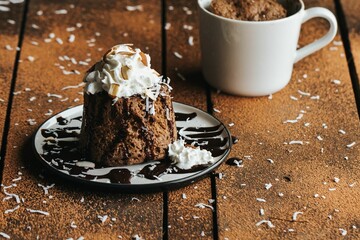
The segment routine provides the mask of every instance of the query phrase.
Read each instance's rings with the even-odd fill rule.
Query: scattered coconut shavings
[[[137,197],[133,197],[132,196],[131,201],[135,201],[140,202],[140,199],[136,198]]]
[[[11,19],[7,19],[7,22],[10,24],[14,25],[16,22],[16,21]]]
[[[188,198],[187,197],[185,193],[182,193],[182,198],[184,199]]]
[[[52,97],[59,98],[60,99],[64,97],[61,95],[55,94],[47,93],[47,97]]]
[[[16,207],[12,209],[8,209],[3,212],[6,214],[11,213],[17,210],[18,208],[19,210],[20,205],[17,205]]]
[[[69,42],[71,43],[75,41],[75,35],[74,34],[70,34],[69,38],[68,39]]]
[[[272,100],[273,99],[273,95],[271,93],[268,97],[269,100]]]
[[[36,119],[28,119],[26,120],[30,126],[32,126],[38,123],[34,120]]]
[[[341,128],[338,132],[341,134],[345,134],[347,133],[343,130]]]
[[[290,98],[291,100],[298,101],[298,98],[291,95]]]
[[[36,59],[32,56],[28,56],[27,59],[31,62],[32,62]]]
[[[38,186],[42,188],[44,190],[44,194],[47,195],[48,194],[48,190],[56,185],[54,183],[48,186],[45,186],[41,184],[38,184]]]
[[[77,226],[73,220],[70,224],[70,227],[75,229],[76,227],[77,229]]]
[[[103,215],[105,216],[98,215],[98,219],[102,222],[100,223],[104,223],[108,218],[108,215]]]
[[[353,142],[347,145],[345,146],[348,148],[352,148],[356,143],[357,142]]]
[[[173,53],[175,56],[176,57],[180,59],[184,58],[183,57],[180,53],[176,52]]]
[[[318,95],[313,95],[315,96],[311,96],[310,99],[313,100],[319,100],[320,98],[320,96]]]
[[[292,145],[296,144],[299,145],[304,145],[304,142],[300,140],[293,140],[291,141],[287,144]]]
[[[279,197],[283,197],[285,195],[281,192],[279,192],[278,195]]]
[[[6,12],[10,11],[10,8],[5,6],[0,5],[0,12]]]
[[[214,210],[213,206],[207,204],[201,203],[199,203],[195,205],[195,207],[202,208],[210,208],[213,212]]]
[[[43,115],[47,116],[51,116],[53,114],[53,110],[49,109],[48,108],[48,112]]]
[[[342,236],[346,236],[347,234],[347,230],[343,229],[344,228],[339,228],[340,233]]]
[[[342,41],[335,41],[335,39],[332,43],[334,44],[332,45],[338,46],[342,46],[343,45]]]
[[[169,30],[171,26],[171,23],[166,23],[164,28],[165,30]]]
[[[265,214],[265,210],[261,208],[259,211],[260,216],[264,216]]]
[[[61,38],[57,38],[55,39],[58,44],[62,45],[63,44],[63,40]]]
[[[331,191],[335,191],[337,189],[335,188],[330,188],[327,190]]]
[[[349,187],[354,187],[356,184],[356,182],[349,184]]]
[[[36,100],[36,97],[34,96],[32,97],[31,98],[30,96],[29,101],[33,102],[32,101]]]
[[[38,25],[34,24],[32,24],[31,27],[35,29],[40,29],[40,27]]]
[[[51,215],[49,213],[41,210],[36,210],[27,208],[26,210],[31,213],[37,213],[48,216]]]
[[[319,135],[318,134],[317,138],[320,142],[321,141],[324,139]]]
[[[7,239],[10,239],[10,236],[7,234],[3,232],[0,232],[0,236]],[[1,12],[1,7],[3,6],[0,6],[0,10]]]
[[[213,111],[217,113],[221,113],[221,111],[215,108],[213,108]]]
[[[310,96],[311,94],[310,93],[299,90],[297,92],[301,95],[306,96]]]
[[[136,5],[134,6],[127,6],[125,7],[127,11],[143,11],[144,9],[142,5]]]
[[[5,49],[10,51],[14,49],[9,45],[7,45],[6,44]]]
[[[136,234],[134,235],[133,235],[131,239],[134,240],[144,240],[140,235]]]
[[[333,181],[336,183],[339,183],[340,181],[341,180],[337,177],[334,177]]]
[[[229,123],[228,126],[231,127],[235,125],[234,123]]]
[[[265,189],[268,190],[272,187],[272,184],[270,183],[266,183],[265,185]]]
[[[341,83],[341,81],[336,79],[332,80],[331,79],[331,83],[332,83],[336,85],[340,85]]]
[[[191,46],[194,46],[194,40],[193,36],[189,36],[188,40],[188,44]]]
[[[258,222],[254,225],[256,225],[258,227],[263,224],[268,224],[266,225],[270,228],[274,228],[275,227],[272,223],[271,221],[267,220],[262,220]]]
[[[22,178],[20,175],[18,178],[12,179],[12,182],[20,181]]]
[[[55,14],[61,15],[62,14],[66,14],[69,12],[65,9],[58,9],[60,10],[55,10]]]
[[[299,214],[301,214],[302,216],[303,212],[294,212],[292,217],[292,221],[296,221]]]
[[[256,198],[256,201],[261,202],[266,202],[266,200],[261,198]]]
[[[270,159],[267,159],[268,162],[272,164],[274,164],[274,160]]]

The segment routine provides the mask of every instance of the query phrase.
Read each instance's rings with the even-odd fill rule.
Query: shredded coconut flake
[[[48,216],[51,215],[49,213],[41,210],[36,210],[27,208],[26,210],[31,213],[37,213]]]
[[[263,224],[268,224],[266,225],[270,228],[274,228],[275,227],[272,223],[271,221],[267,220],[262,220],[256,223],[257,228],[258,227]]]
[[[293,221],[296,221],[297,220],[297,216],[300,214],[303,214],[303,212],[294,212],[292,218]]]

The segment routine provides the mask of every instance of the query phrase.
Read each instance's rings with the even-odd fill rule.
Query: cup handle
[[[307,10],[305,10],[302,22],[303,23],[311,19],[316,17],[320,17],[326,19],[330,24],[330,28],[329,30],[324,36],[317,40],[297,50],[294,62],[295,63],[307,56],[320,49],[324,47],[332,41],[336,34],[337,30],[337,23],[336,18],[332,12],[325,8],[319,7],[315,7]]]

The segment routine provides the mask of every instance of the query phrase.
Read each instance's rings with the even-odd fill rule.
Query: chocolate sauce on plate
[[[124,166],[113,168],[106,174],[93,174],[98,169],[108,168],[97,164],[91,163],[87,166],[79,163],[85,161],[82,155],[79,147],[80,127],[78,126],[74,127],[69,124],[75,120],[82,122],[82,116],[71,118],[64,118],[60,116],[57,120],[58,127],[49,129],[41,129],[41,135],[45,138],[42,146],[43,152],[41,155],[45,161],[58,170],[65,171],[74,176],[85,179],[90,180],[110,181],[112,183],[131,184],[131,179],[134,175],[152,180],[158,179],[165,174],[179,174],[196,172],[205,169],[209,165],[198,165],[186,170],[176,167],[168,158],[151,163],[151,161],[138,172],[132,172]],[[188,127],[184,129],[181,137],[185,139],[186,144],[205,149],[211,152],[213,157],[218,157],[225,153],[228,149],[228,138],[220,137],[224,129],[222,125],[217,125],[210,127]],[[182,113],[176,112],[175,117],[177,122],[187,121],[195,118],[198,114],[194,113]],[[179,132],[183,128],[177,128]],[[234,142],[234,137],[231,138]]]

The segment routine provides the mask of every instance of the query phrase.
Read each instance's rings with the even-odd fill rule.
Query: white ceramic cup
[[[259,22],[235,20],[226,18],[216,15],[209,10],[211,0],[198,0],[200,12],[200,39],[202,58],[202,69],[205,78],[210,85],[225,92],[236,95],[249,96],[262,96],[274,93],[285,87],[291,79],[293,64],[330,43],[336,34],[337,30],[337,22],[333,13],[325,8],[316,7],[305,10],[304,4],[302,0],[283,0],[287,10],[293,12],[290,16],[281,19]],[[325,18],[330,24],[330,29],[323,37],[297,50],[297,46],[300,32],[301,24],[315,17]]]

